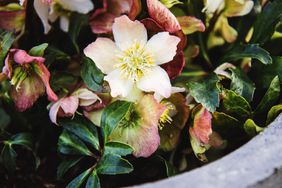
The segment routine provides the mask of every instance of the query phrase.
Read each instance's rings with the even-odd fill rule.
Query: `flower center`
[[[132,46],[125,50],[120,54],[117,57],[119,63],[115,66],[120,69],[120,73],[122,77],[132,80],[134,82],[138,81],[150,67],[155,66],[155,63],[153,62],[151,53],[146,52],[144,48],[140,43],[136,42],[132,45]]]

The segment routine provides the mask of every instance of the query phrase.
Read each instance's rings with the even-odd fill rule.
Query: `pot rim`
[[[206,188],[204,187],[213,188],[235,188],[255,186],[255,187],[268,179],[273,175],[278,174],[281,178],[279,178],[279,184],[282,180],[282,158],[282,112],[264,131],[236,150],[218,160],[215,161],[202,167],[197,168],[185,173],[159,181],[147,183],[142,185],[132,186],[138,188],[182,188],[192,187],[195,188]],[[272,179],[272,185],[277,185]]]

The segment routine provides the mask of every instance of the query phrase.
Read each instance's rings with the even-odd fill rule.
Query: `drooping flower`
[[[23,28],[25,23],[26,9],[24,4],[10,3],[5,6],[0,6],[0,28],[16,33],[20,32]]]
[[[209,137],[211,136],[212,132],[212,126],[211,128],[212,122],[212,116],[210,112],[206,109],[200,105],[199,105],[193,109],[192,113],[193,123],[191,127],[189,129],[191,146],[195,154],[200,160],[205,161],[206,161],[206,158],[204,154],[206,150],[210,147],[209,144]]]
[[[11,95],[19,111],[24,111],[32,106],[39,97],[45,93],[45,88],[47,93],[49,101],[56,101],[57,97],[51,88],[49,84],[50,74],[48,70],[44,64],[45,59],[42,57],[33,57],[28,54],[23,50],[15,49],[11,49],[5,61],[5,65],[2,72],[9,78],[12,86]]]
[[[110,33],[112,32],[112,27],[115,18],[120,16],[124,14],[128,15],[128,17],[132,20],[134,20],[141,10],[141,1],[139,0],[103,0],[103,7],[99,9],[96,10],[90,18],[89,21],[91,28],[93,33],[99,34]]]
[[[64,97],[57,101],[53,103],[51,103],[50,107],[49,116],[51,121],[55,124],[57,124],[57,117],[69,117],[74,116],[74,115],[77,110],[79,106],[84,107],[90,106],[98,101],[101,103],[101,99],[94,93],[86,88],[79,88],[70,95],[71,96]]]
[[[63,31],[67,32],[69,28],[69,19],[71,12],[76,12],[80,13],[85,14],[89,13],[94,7],[94,6],[91,0],[34,0],[34,7],[43,24],[44,28],[44,33],[46,34],[50,31],[51,27],[50,23],[49,25],[49,21],[51,22],[55,22],[59,17],[60,19],[60,26]]]
[[[168,32],[161,32],[155,35],[147,42],[147,31],[143,24],[138,21],[132,21],[126,16],[122,16],[115,19],[113,26],[113,32],[115,43],[111,40],[106,38],[99,38],[84,49],[84,54],[93,60],[98,68],[106,75],[104,78],[109,84],[111,89],[111,94],[114,98],[118,96],[127,97],[135,86],[141,90],[147,92],[153,92],[158,95],[168,98],[171,94],[171,83],[166,71],[159,66],[172,60],[176,54],[177,46],[180,40],[178,37],[170,35]]]
[[[224,44],[225,41],[229,43],[231,43],[235,41],[237,37],[237,32],[233,27],[229,25],[228,18],[235,17],[243,16],[248,14],[252,9],[255,3],[251,0],[218,0],[214,1],[210,0],[206,0],[206,8],[204,9],[209,15],[213,16],[213,14],[219,14],[219,16],[213,30],[210,35],[208,41],[208,47],[210,48],[215,46]],[[218,36],[217,32],[221,34],[221,36]]]
[[[160,139],[158,131],[158,122],[162,113],[165,109],[165,106],[161,105],[154,99],[152,95],[145,95],[136,105],[131,111],[128,115],[128,118],[124,119],[114,130],[109,139],[111,141],[117,141],[121,142],[126,143],[134,148],[133,155],[137,157],[148,157],[157,150],[160,143]]]

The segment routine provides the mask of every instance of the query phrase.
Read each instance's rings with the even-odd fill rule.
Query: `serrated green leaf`
[[[86,188],[98,188],[102,187],[100,185],[100,181],[98,176],[96,170],[93,170],[92,174],[90,175],[88,179],[86,184]]]
[[[234,61],[240,60],[244,58],[250,58],[259,60],[261,63],[266,64],[270,64],[272,63],[272,59],[269,53],[258,45],[256,44],[250,44],[242,45],[242,44],[237,46],[232,49],[225,55],[221,61],[221,62],[225,62]]]
[[[198,103],[200,103],[207,109],[211,112],[214,112],[219,105],[219,95],[220,91],[217,85],[219,81],[218,77],[214,74],[212,74],[200,82],[193,82],[187,83],[190,93],[195,99]]]
[[[236,118],[240,120],[244,120],[250,117],[251,115],[251,107],[247,101],[242,97],[234,92],[230,90],[224,90],[223,94],[222,107],[222,111],[227,114]]]
[[[250,74],[252,79],[255,83],[258,88],[260,88],[267,89],[269,86],[274,77],[278,75],[279,79],[282,80],[282,57],[275,57],[273,58],[273,62],[271,65],[255,64],[254,65],[251,70],[251,74]]]
[[[1,108],[0,109],[0,132],[4,130],[5,130],[6,126],[7,127],[10,122],[10,120],[11,120],[9,115]]]
[[[256,124],[252,119],[249,119],[244,123],[244,127],[243,125],[245,131],[248,135],[252,137],[256,136],[256,135],[264,130],[264,129],[260,127],[257,125]]]
[[[241,69],[235,68],[236,69],[231,68],[230,71],[232,72],[231,79],[232,80],[231,82],[230,89],[239,95],[240,95],[245,98],[248,102],[252,101],[255,89],[255,85],[247,76]]]
[[[48,45],[47,43],[43,43],[43,44],[36,46],[31,49],[30,50],[28,53],[29,55],[34,56],[42,57],[43,56],[45,51],[48,46]]]
[[[1,69],[4,63],[4,60],[15,39],[12,32],[8,32],[1,30],[0,31],[0,69]]]
[[[90,169],[87,170],[82,173],[70,182],[66,187],[67,188],[80,188],[84,183],[87,178],[92,171],[91,167]]]
[[[111,134],[113,130],[123,119],[133,107],[133,103],[132,102],[124,101],[115,101],[105,108],[103,111],[101,119],[101,124],[102,132],[104,137],[104,141],[106,141],[107,137]]]
[[[58,143],[58,148],[59,152],[63,154],[74,155],[81,155],[92,156],[92,154],[91,152],[83,142],[75,135],[68,131],[64,130],[62,134],[60,135]]]
[[[281,13],[282,7],[282,1],[278,0],[277,0],[270,2],[270,0],[267,4],[263,9],[262,13],[260,14],[259,15],[255,22],[254,27],[254,31],[251,39],[251,43],[263,43],[269,40],[273,34],[275,30],[276,26],[281,19],[282,17],[282,11]]]
[[[32,147],[32,135],[28,133],[19,133],[17,134],[12,136],[10,140],[8,142],[12,145],[20,145],[26,147],[28,149],[33,150],[31,149]]]
[[[77,159],[77,157],[72,159],[68,158],[59,164],[61,165],[58,166],[57,173],[57,177],[58,179],[62,179],[62,178],[67,171],[78,163],[80,162],[83,157],[78,157]]]
[[[96,169],[97,169],[97,173],[102,174],[112,175],[130,173],[132,170],[133,172],[133,166],[126,160],[122,158],[118,155],[112,154],[104,154],[101,159],[98,163]]]
[[[113,154],[121,156],[125,156],[131,154],[133,152],[133,148],[130,146],[124,143],[118,142],[107,142],[105,145],[104,152],[107,154]]]
[[[282,104],[278,104],[280,105],[273,106],[268,113],[266,123],[266,125],[268,125],[275,120],[276,117],[281,113],[282,113]]]
[[[276,76],[272,81],[266,93],[257,107],[255,111],[255,114],[260,114],[269,111],[269,110],[278,100],[280,96],[280,81],[278,76]]]
[[[77,43],[77,39],[81,30],[81,29],[84,25],[88,24],[88,16],[85,14],[81,14],[73,12],[70,17],[70,22],[68,30],[68,33],[75,47],[77,52],[79,52],[79,48]]]
[[[75,135],[92,146],[94,148],[98,151],[100,147],[99,142],[98,132],[96,126],[90,121],[84,118],[82,118],[76,117],[76,118],[71,120],[69,119],[64,120],[59,123],[61,125],[69,132]]]
[[[81,70],[81,76],[86,85],[92,90],[95,91],[100,92],[102,91],[102,87],[104,76],[104,74],[97,68],[95,64],[90,58],[84,57],[82,62],[83,62]]]
[[[11,172],[15,171],[16,167],[16,160],[17,154],[14,150],[10,144],[5,144],[2,150],[1,155],[1,162],[2,164],[7,170]]]

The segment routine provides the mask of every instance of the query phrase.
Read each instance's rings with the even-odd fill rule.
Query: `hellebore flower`
[[[128,15],[128,17],[132,20],[134,20],[141,10],[141,1],[139,0],[103,0],[103,7],[99,9],[96,10],[90,18],[89,21],[91,28],[93,33],[100,34],[107,34],[112,32],[112,27],[115,18],[120,16],[124,14]]]
[[[25,22],[26,11],[25,6],[21,6],[20,4],[15,3],[11,3],[4,6],[0,6],[0,28],[17,33],[21,31],[23,29]]]
[[[191,146],[195,154],[200,160],[205,161],[206,161],[206,158],[204,154],[206,150],[210,147],[209,142],[209,137],[211,136],[212,132],[212,114],[206,109],[200,105],[198,105],[198,106],[194,108],[192,112],[193,124],[189,129]]]
[[[231,43],[235,41],[237,37],[237,32],[234,28],[230,26],[228,22],[228,18],[242,16],[247,15],[252,9],[255,3],[251,0],[218,0],[214,1],[210,0],[206,0],[206,5],[205,9],[207,13],[212,15],[216,13],[219,14],[218,20],[217,21],[210,36],[209,35],[208,44],[209,48],[216,46],[221,45],[226,41],[229,43]],[[217,32],[221,34],[221,36],[218,36]]]
[[[43,24],[44,28],[44,33],[46,34],[50,31],[51,27],[49,23],[49,21],[51,22],[55,22],[59,17],[60,19],[60,26],[63,31],[67,32],[69,28],[69,19],[71,12],[76,12],[84,14],[86,14],[91,11],[94,7],[94,6],[91,0],[34,0],[34,7]]]
[[[51,103],[49,114],[50,120],[55,124],[57,124],[57,117],[72,117],[75,113],[79,106],[84,107],[91,105],[97,102],[98,100],[101,104],[101,99],[94,93],[86,88],[80,88],[73,92],[70,96],[61,98],[61,99],[53,103]]]
[[[166,107],[160,104],[154,99],[152,95],[145,95],[132,109],[126,118],[122,120],[118,126],[113,131],[109,138],[110,141],[116,141],[126,143],[134,148],[133,155],[137,157],[148,157],[157,150],[160,143],[160,139],[158,131],[158,122],[160,118]]]
[[[39,97],[45,93],[45,89],[46,87],[46,92],[50,101],[55,101],[58,99],[56,95],[51,88],[49,84],[50,74],[48,70],[44,64],[45,59],[42,57],[34,57],[29,55],[23,50],[15,49],[11,49],[8,55],[5,60],[5,65],[3,68],[3,72],[10,80],[12,86],[11,95],[19,111],[24,111],[32,106],[36,101]]]
[[[84,49],[84,54],[93,60],[98,68],[106,75],[104,78],[109,84],[111,89],[111,96],[115,97],[119,96],[123,97],[127,97],[135,86],[141,90],[147,92],[153,92],[157,95],[167,98],[171,95],[172,87],[167,72],[159,66],[172,60],[176,53],[177,45],[180,41],[178,37],[170,35],[168,32],[161,32],[155,35],[147,42],[147,32],[143,24],[138,21],[132,21],[126,16],[122,16],[115,19],[113,26],[113,32],[115,43],[111,40],[106,38],[99,38]]]

